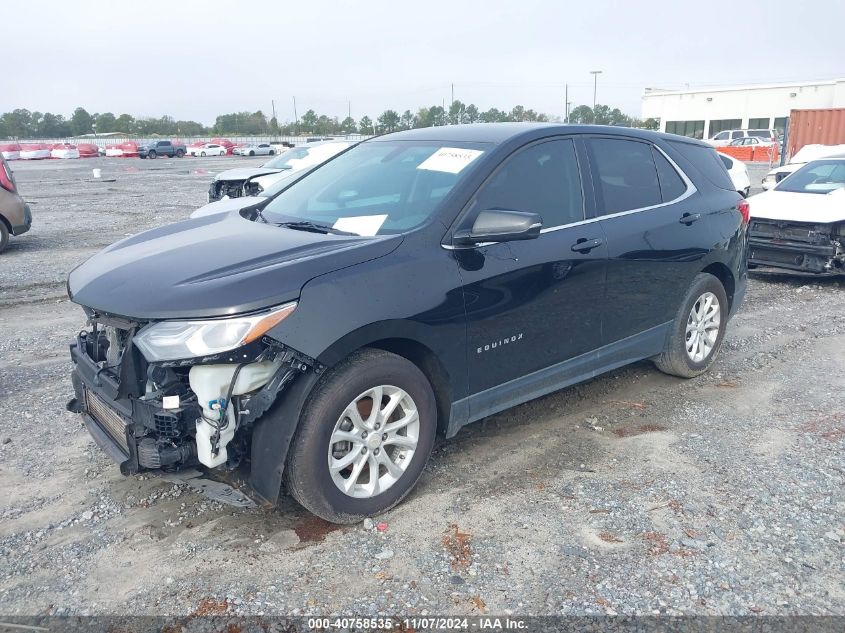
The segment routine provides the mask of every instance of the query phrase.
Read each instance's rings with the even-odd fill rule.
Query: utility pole
[[[565,86],[565,123],[569,123],[569,110],[568,87],[568,82]]]
[[[295,119],[295,135],[298,136],[298,118],[296,104],[296,99],[294,95],[293,98],[293,104]]]
[[[351,101],[352,100],[348,101],[348,118],[351,118]]]
[[[594,85],[593,106],[593,110],[595,114],[596,101],[597,87],[597,79],[598,75],[602,73],[602,70],[595,70],[590,72],[594,77]]]
[[[451,98],[450,109],[454,104],[454,83],[452,83],[451,86]]]

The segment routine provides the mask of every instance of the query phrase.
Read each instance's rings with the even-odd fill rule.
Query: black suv
[[[349,522],[390,509],[411,490],[424,468],[438,432],[449,438],[470,422],[640,359],[653,359],[659,370],[689,378],[706,371],[718,353],[729,317],[738,309],[746,288],[746,208],[713,148],[692,139],[625,128],[542,124],[479,124],[414,130],[373,138],[342,153],[270,198],[237,211],[188,220],[129,237],[99,253],[71,273],[67,286],[72,300],[83,306],[92,324],[71,343],[75,396],[68,409],[82,413],[89,432],[126,473],[200,465],[271,505],[285,488],[307,509],[333,522]]]

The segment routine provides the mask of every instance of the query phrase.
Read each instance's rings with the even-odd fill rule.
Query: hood
[[[284,171],[276,168],[254,167],[244,167],[227,170],[220,173],[215,176],[215,181],[235,181],[246,180],[253,177],[276,173]]]
[[[845,221],[845,189],[839,189],[827,194],[800,193],[781,191],[774,189],[748,198],[751,218],[759,218],[799,222],[828,223]]]
[[[71,272],[68,281],[68,294],[75,303],[115,315],[144,320],[225,316],[262,309],[296,299],[303,285],[315,277],[387,255],[403,241],[401,236],[368,237],[340,236],[294,230],[250,221],[233,212],[184,221],[147,231],[118,242],[95,255]]]
[[[255,177],[251,179],[251,182],[255,183],[261,186],[262,190],[266,191],[273,185],[295,174],[299,174],[302,170],[287,170]]]
[[[229,198],[220,200],[204,205],[190,214],[190,219],[198,218],[220,213],[226,213],[240,210],[252,205],[267,201],[266,197],[245,197]]]

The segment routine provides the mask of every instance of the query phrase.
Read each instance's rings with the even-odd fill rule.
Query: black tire
[[[334,523],[352,523],[383,512],[398,504],[412,489],[421,475],[433,447],[437,429],[435,397],[427,378],[412,362],[392,353],[375,349],[365,349],[355,353],[327,373],[315,387],[305,406],[288,454],[285,477],[288,492],[303,506],[316,515]],[[404,473],[385,491],[372,497],[358,498],[346,495],[333,482],[328,466],[328,452],[331,435],[339,418],[348,405],[364,392],[378,385],[391,385],[404,390],[413,400],[417,408],[420,423],[418,443],[414,454]]]
[[[145,159],[147,158],[146,154],[139,154],[139,158],[141,159]]]
[[[157,158],[157,154],[156,151],[152,150],[148,152],[148,157],[151,159],[155,159]]]
[[[180,149],[176,151],[175,156],[178,158],[182,158],[184,155],[184,151]]]
[[[200,154],[201,157],[206,157],[206,152],[204,151],[203,150]]]
[[[270,157],[271,156],[275,155],[275,151],[274,150],[270,150],[269,153]]]
[[[695,277],[680,306],[671,327],[664,351],[652,360],[660,371],[672,375],[685,378],[692,378],[707,371],[717,356],[724,338],[729,314],[729,304],[725,290],[719,279],[709,273],[700,273]],[[708,292],[714,294],[719,304],[720,319],[718,332],[715,343],[709,353],[699,362],[694,361],[687,352],[686,346],[687,340],[686,331],[693,307],[704,294]]]
[[[0,219],[0,254],[7,248],[10,240],[10,234],[9,230],[2,219]]]
[[[255,156],[255,152],[254,151],[250,151],[248,155],[252,157]]]

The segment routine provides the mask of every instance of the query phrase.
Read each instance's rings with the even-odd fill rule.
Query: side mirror
[[[542,225],[542,219],[538,214],[534,213],[495,209],[489,209],[479,213],[471,229],[458,231],[454,234],[453,243],[457,246],[472,246],[480,243],[491,242],[501,242],[534,239],[539,236]]]

